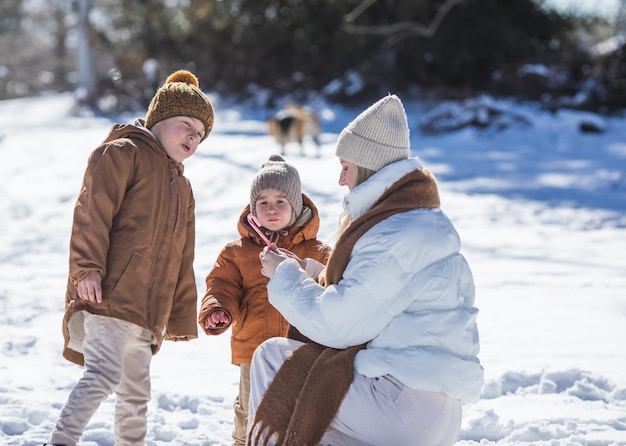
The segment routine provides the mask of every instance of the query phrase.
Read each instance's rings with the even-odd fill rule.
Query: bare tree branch
[[[364,11],[378,0],[363,0],[353,11],[343,17],[343,19],[346,23],[350,23],[357,19]]]
[[[343,18],[345,23],[342,28],[345,32],[356,34],[384,35],[388,36],[403,32],[405,38],[414,35],[431,38],[434,35],[445,17],[455,5],[462,3],[465,0],[446,0],[430,23],[427,26],[423,24],[415,22],[401,22],[389,25],[379,26],[364,26],[354,25],[353,22],[368,8],[378,0],[363,0],[357,7]]]

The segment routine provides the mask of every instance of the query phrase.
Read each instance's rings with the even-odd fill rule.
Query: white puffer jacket
[[[356,371],[369,378],[390,374],[411,388],[444,393],[467,402],[478,401],[483,381],[483,369],[478,359],[479,341],[476,319],[478,310],[473,306],[475,296],[473,278],[466,260],[460,253],[460,239],[450,220],[440,209],[418,209],[396,214],[377,224],[362,236],[354,246],[351,258],[338,284],[324,288],[308,276],[293,259],[280,264],[268,285],[269,300],[302,334],[319,343],[334,348],[343,348],[368,342],[367,348],[358,353],[355,362]],[[344,199],[344,208],[352,220],[363,214],[395,182],[413,170],[423,168],[418,158],[412,158],[394,163],[382,169],[365,182],[351,190]]]

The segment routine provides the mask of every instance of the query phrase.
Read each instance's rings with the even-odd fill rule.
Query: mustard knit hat
[[[199,83],[197,77],[187,70],[179,70],[170,75],[163,86],[159,88],[149,105],[145,120],[145,125],[147,129],[151,129],[157,122],[176,116],[187,116],[199,119],[204,124],[205,130],[205,134],[202,140],[206,139],[212,128],[214,120],[214,111],[211,103],[207,97],[199,88]]]
[[[282,193],[290,204],[296,218],[301,214],[303,205],[300,176],[296,168],[286,163],[284,159],[278,155],[271,155],[267,161],[263,163],[260,169],[253,180],[250,193],[250,211],[255,214],[255,207],[258,196],[263,190],[269,189],[273,189]]]
[[[395,95],[388,95],[372,105],[355,118],[340,134],[337,143],[336,156],[359,166],[376,171],[387,165],[399,160],[407,159],[410,155],[409,131],[406,113],[400,99]]]

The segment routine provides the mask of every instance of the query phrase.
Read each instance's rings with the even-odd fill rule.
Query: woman
[[[397,97],[391,94],[369,107],[341,132],[335,150],[342,166],[339,184],[350,189],[343,202],[346,217],[326,268],[316,281],[305,273],[300,261],[290,253],[265,250],[261,253],[262,273],[271,278],[268,284],[269,300],[295,329],[288,338],[269,339],[256,350],[251,369],[249,444],[266,441],[272,444],[315,445],[453,445],[459,434],[463,403],[478,400],[483,380],[483,370],[478,359],[479,346],[472,274],[466,260],[460,253],[460,239],[451,222],[441,210],[435,179],[417,158],[410,158],[409,132],[405,110]]]

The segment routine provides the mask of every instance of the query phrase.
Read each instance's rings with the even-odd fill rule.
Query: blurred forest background
[[[75,91],[79,102],[105,113],[143,109],[166,76],[177,68],[188,68],[198,76],[202,89],[242,99],[262,96],[266,107],[272,107],[285,96],[303,103],[315,95],[346,104],[373,100],[388,92],[458,99],[481,94],[538,101],[551,108],[569,107],[609,114],[626,109],[626,1],[621,1],[615,17],[556,11],[541,0],[43,0],[2,0],[0,7],[0,99],[37,95],[50,91]]]

